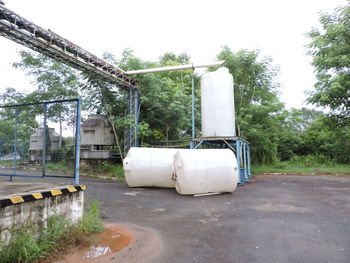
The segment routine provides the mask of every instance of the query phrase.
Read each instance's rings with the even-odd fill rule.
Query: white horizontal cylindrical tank
[[[202,150],[178,150],[175,156],[174,163],[174,174],[176,191],[180,194],[187,195],[213,193],[233,192],[236,188],[238,180],[237,162],[234,154],[231,150],[225,149],[206,149]]]
[[[201,78],[201,112],[202,134],[203,137],[218,137],[236,136],[235,127],[234,93],[233,90],[233,77],[225,67],[220,67],[217,71],[204,74]]]
[[[174,157],[178,149],[173,149],[137,147],[131,147],[126,157],[123,162],[123,165],[126,181],[129,187],[159,187],[174,188],[174,181],[171,179],[172,175],[172,170]]]

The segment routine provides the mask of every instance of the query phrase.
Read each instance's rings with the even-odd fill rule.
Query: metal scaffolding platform
[[[136,85],[136,80],[132,78],[123,70],[94,55],[50,30],[46,30],[33,23],[1,5],[0,6],[0,35],[22,45],[72,67],[82,71],[90,75],[106,81],[119,87],[128,90],[128,94],[127,98],[129,107],[126,111],[127,115],[135,116],[135,127],[131,127],[126,130],[125,138],[124,151],[137,144],[138,104],[139,92]]]
[[[251,166],[250,151],[250,147],[249,142],[239,137],[205,137],[193,138],[191,141],[191,148],[196,149],[200,147],[215,148],[229,148],[234,152],[236,156],[239,174],[238,183],[241,184],[248,182],[251,175]]]

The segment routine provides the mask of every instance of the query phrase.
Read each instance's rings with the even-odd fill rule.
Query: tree
[[[323,113],[318,111],[304,108],[298,109],[293,108],[289,110],[284,110],[280,116],[280,120],[281,126],[278,135],[279,139],[278,144],[278,158],[283,161],[286,161],[297,155],[303,156],[304,155],[310,154],[309,145],[305,143],[305,134],[310,126],[314,122],[319,118],[323,117]]]
[[[191,131],[191,70],[175,71],[139,75],[135,76],[138,81],[140,90],[140,123],[142,123],[142,127],[139,131],[142,138],[145,143],[149,143],[156,140],[176,140],[190,135]],[[189,63],[189,56],[185,53],[178,55],[171,53],[167,53],[160,57],[159,62],[152,62],[144,61],[134,56],[133,51],[128,49],[123,52],[123,56],[118,65],[125,70],[131,70],[183,64]]]
[[[350,162],[350,126],[346,125],[339,128],[339,124],[337,119],[332,117],[323,116],[318,118],[313,121],[302,135],[303,141],[304,144],[302,148],[305,155],[310,154],[314,155],[323,156],[336,162],[345,164]]]
[[[1,94],[0,95],[0,102],[4,104],[8,104],[12,102],[21,103],[21,102],[24,98],[24,94],[19,92],[18,92],[13,88],[8,87],[8,88],[4,89],[6,90]]]
[[[311,41],[308,46],[308,54],[312,56],[317,80],[315,86],[315,90],[308,92],[309,97],[308,101],[318,106],[326,107],[330,111],[325,115],[313,121],[302,136],[305,142],[304,149],[310,153],[323,155],[333,159],[341,163],[345,163],[349,162],[350,148],[349,142],[350,130],[350,62],[350,2],[345,6],[336,8],[332,13],[324,13],[320,15],[320,19],[321,27],[310,31],[308,35]]]
[[[225,60],[225,65],[233,76],[234,80],[234,89],[236,118],[239,135],[251,142],[253,161],[261,163],[269,163],[277,160],[278,137],[280,122],[279,116],[283,108],[283,104],[279,102],[278,95],[279,84],[274,79],[278,73],[278,68],[272,64],[272,59],[268,57],[260,58],[259,51],[249,51],[244,49],[234,53],[229,48],[224,46],[217,59]]]
[[[251,142],[253,154],[253,161],[261,163],[269,163],[278,159],[278,155],[281,151],[280,143],[285,136],[285,140],[292,144],[290,133],[281,134],[281,128],[287,115],[283,112],[283,105],[278,98],[279,83],[274,80],[278,72],[278,68],[272,64],[271,58],[267,57],[260,58],[259,51],[240,50],[234,54],[228,47],[224,47],[218,56],[218,59],[223,59],[234,78],[235,105],[237,117],[238,134]],[[153,141],[174,140],[191,137],[191,84],[192,70],[182,70],[141,75],[136,76],[140,93],[140,104],[139,135],[143,143],[151,145]],[[111,84],[84,74],[80,74],[59,63],[38,55],[22,52],[22,62],[14,65],[25,70],[29,74],[35,76],[38,90],[27,96],[28,99],[37,100],[47,99],[51,96],[77,96],[78,91],[83,98],[85,110],[98,111],[107,115],[113,126],[117,140],[123,137],[124,128],[134,124],[129,115],[124,117],[126,105],[125,101],[126,93],[123,89],[117,89]],[[190,59],[186,53],[179,54],[165,53],[155,62],[144,61],[136,57],[131,49],[126,49],[119,60],[109,53],[104,54],[104,59],[127,71],[139,69],[188,64]],[[196,127],[200,128],[200,89],[196,89]],[[199,77],[195,76],[196,87],[199,82]]]
[[[12,63],[14,67],[24,70],[26,74],[34,77],[34,83],[37,88],[34,92],[27,94],[25,98],[25,102],[35,102],[55,100],[60,100],[76,98],[80,95],[78,91],[80,84],[80,74],[75,70],[68,66],[40,54],[22,50],[24,51],[20,51],[21,62]],[[59,122],[60,130],[59,132],[60,136],[59,144],[61,149],[62,143],[62,124],[64,121],[71,124],[72,120],[75,120],[74,111],[71,104],[50,104],[47,113],[48,119]],[[36,108],[39,114],[44,110],[40,106]]]
[[[15,135],[16,119],[15,114],[16,110],[15,106],[10,108],[0,108],[0,136],[1,152],[0,154],[13,152],[13,140],[15,139]],[[17,130],[17,141],[20,142],[20,141],[27,147],[30,145],[27,143],[31,134],[33,133],[34,129],[38,127],[38,124],[35,118],[35,115],[31,113],[31,109],[28,107],[18,107],[18,112],[17,119],[18,117]],[[0,94],[0,99],[1,103],[5,105],[9,105],[25,103],[25,94],[17,92],[14,88],[7,88],[4,93]]]
[[[308,34],[311,41],[308,47],[308,54],[313,57],[313,65],[315,69],[317,80],[314,91],[309,92],[309,96],[308,101],[319,106],[328,107],[333,115],[343,118],[348,118],[350,113],[350,27],[350,4],[346,6],[340,7],[334,10],[332,14],[323,13],[320,17],[321,28],[311,30]]]

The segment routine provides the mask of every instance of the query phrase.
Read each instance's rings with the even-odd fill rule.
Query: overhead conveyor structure
[[[132,78],[123,70],[94,55],[55,33],[50,30],[46,30],[40,27],[3,6],[4,5],[0,5],[0,35],[31,49],[79,70],[115,85],[128,91],[127,99],[129,106],[126,114],[135,116],[135,127],[126,130],[124,150],[128,149],[132,146],[136,146],[137,142],[138,104],[138,97],[139,97],[136,80]]]

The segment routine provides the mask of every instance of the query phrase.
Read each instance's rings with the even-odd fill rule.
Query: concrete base
[[[76,222],[82,218],[83,212],[85,186],[77,186],[68,185],[56,187],[49,187],[49,184],[6,182],[2,182],[0,189],[0,242],[4,246],[10,242],[12,233],[26,224],[30,225],[37,229],[46,228],[49,217],[57,216],[72,223]],[[20,189],[24,192],[16,193],[16,190]],[[3,248],[0,245],[0,250]],[[3,195],[7,193],[8,195]]]

